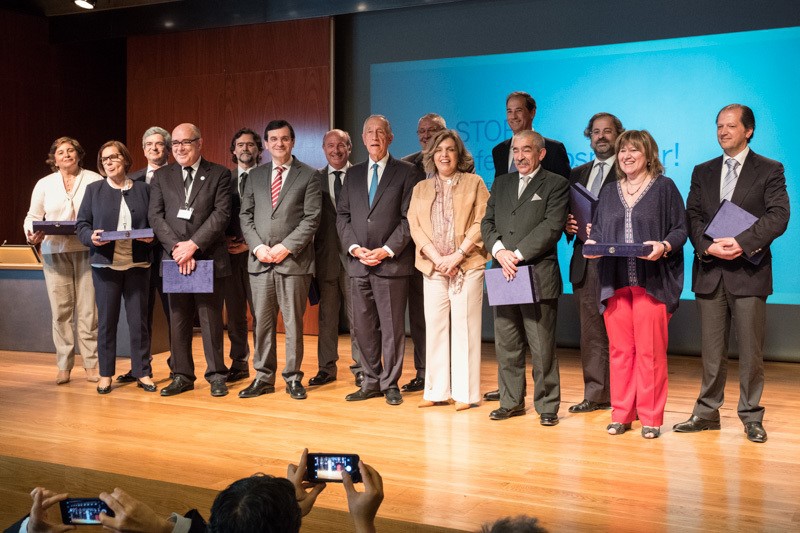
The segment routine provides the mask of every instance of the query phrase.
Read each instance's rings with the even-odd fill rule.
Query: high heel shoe
[[[141,388],[146,392],[156,392],[158,387],[154,384],[147,384],[137,379],[137,387]]]
[[[57,376],[56,380],[56,384],[59,385],[68,383],[70,380],[70,370],[59,370]]]
[[[108,379],[108,384],[105,386],[98,385],[96,389],[98,394],[104,395],[110,393],[112,389],[111,384],[111,378],[105,378],[103,379]],[[98,380],[99,382],[99,377]]]

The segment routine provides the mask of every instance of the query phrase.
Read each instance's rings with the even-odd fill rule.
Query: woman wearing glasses
[[[147,319],[152,238],[132,239],[109,241],[100,239],[102,231],[124,231],[148,228],[149,186],[143,180],[131,181],[126,175],[132,163],[131,157],[125,145],[118,141],[109,141],[102,146],[98,154],[98,169],[106,179],[88,186],[77,218],[77,231],[80,241],[89,247],[99,320],[98,335],[98,349],[100,365],[100,380],[96,389],[99,394],[111,393],[111,382],[115,371],[117,328],[122,298],[124,298],[130,335],[131,374],[137,379],[138,386],[151,393],[157,390],[151,378],[149,329]]]
[[[41,231],[33,231],[33,221],[71,221],[75,219],[88,184],[101,180],[102,176],[80,167],[85,152],[78,141],[69,137],[61,137],[52,142],[46,162],[53,172],[39,180],[33,190],[30,207],[24,222],[24,227],[28,243],[34,245],[41,244],[43,271],[51,309],[53,341],[55,346],[58,370],[56,381],[59,385],[69,382],[76,352],[75,325],[77,320],[78,345],[88,381],[97,383],[97,312],[94,299],[94,292],[89,265],[89,252],[75,235],[46,235]]]

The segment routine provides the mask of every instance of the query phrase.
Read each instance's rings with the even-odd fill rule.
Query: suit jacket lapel
[[[395,160],[390,156],[387,162],[386,166],[380,179],[378,185],[373,203],[370,207],[370,214],[376,205],[377,206],[383,193],[389,185],[395,173],[396,169]],[[367,193],[367,202],[369,202],[368,195]]]
[[[196,175],[193,180],[191,190],[190,196],[187,203],[191,206],[205,183],[205,179],[208,175],[210,166],[207,161],[201,158],[199,166]]]
[[[579,179],[579,183],[585,187],[587,186],[589,178],[594,167],[594,164],[587,166],[581,173]]]
[[[747,156],[741,170],[732,195],[731,202],[741,206],[749,191],[755,182],[758,174],[758,163],[756,160],[754,152],[751,150]]]
[[[283,181],[276,205],[275,210],[280,206],[289,189],[297,178],[300,171],[295,159],[292,155],[292,160],[285,177],[283,177]],[[271,182],[270,187],[271,189]]]

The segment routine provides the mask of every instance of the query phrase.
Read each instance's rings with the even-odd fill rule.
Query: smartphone
[[[353,482],[358,483],[362,482],[361,475],[358,464],[359,456],[355,454],[311,453],[307,454],[307,465],[306,480],[313,483],[324,482],[342,482],[342,472],[346,472],[350,475]]]
[[[60,506],[63,523],[71,525],[100,525],[99,517],[100,513],[104,512],[113,518],[114,514],[103,501],[98,498],[68,498],[60,502]]]

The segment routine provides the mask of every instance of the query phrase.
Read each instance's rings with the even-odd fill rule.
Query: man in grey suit
[[[322,145],[328,165],[318,171],[322,200],[320,224],[314,239],[315,257],[315,276],[320,290],[319,313],[318,356],[318,373],[307,382],[312,386],[323,385],[336,380],[337,373],[339,322],[342,305],[344,306],[350,330],[352,363],[350,369],[355,378],[356,386],[362,386],[364,375],[361,366],[361,350],[355,337],[350,292],[350,279],[347,273],[347,256],[341,245],[336,228],[336,204],[342,189],[346,172],[350,167],[349,159],[352,148],[351,136],[344,130],[334,129],[325,134]]]
[[[517,305],[494,306],[495,343],[499,368],[498,372],[500,407],[490,413],[490,419],[501,420],[525,414],[526,378],[526,346],[530,348],[533,362],[534,405],[543,426],[557,425],[560,400],[560,383],[558,363],[555,351],[555,333],[558,299],[562,291],[562,282],[559,269],[556,246],[566,223],[569,183],[566,179],[541,167],[540,162],[545,157],[544,138],[536,132],[525,130],[516,134],[511,142],[517,171],[495,178],[481,228],[484,242],[494,257],[493,268],[501,268],[506,279],[514,279],[519,268],[530,266],[536,283],[539,302]]]
[[[759,405],[764,385],[763,352],[766,330],[766,299],[772,292],[772,260],[770,244],[787,229],[790,210],[783,165],[779,162],[757,154],[748,147],[755,131],[755,118],[752,110],[745,105],[731,104],[721,109],[717,116],[717,139],[725,154],[694,167],[686,208],[690,239],[695,250],[692,286],[700,313],[703,372],[701,390],[691,418],[672,427],[675,432],[694,432],[720,429],[719,409],[723,403],[727,372],[728,344],[732,319],[739,346],[740,395],[738,413],[748,440],[758,443],[767,441],[767,434],[763,426],[764,407]],[[722,200],[728,200],[756,217],[756,222],[748,229],[738,234],[711,240],[705,233],[705,229],[714,216]]]
[[[144,180],[147,184],[151,183],[154,172],[168,163],[169,150],[171,149],[171,134],[162,128],[155,126],[147,129],[142,137],[142,146],[144,155],[148,162],[147,166],[132,173],[128,177],[132,180]],[[161,246],[154,247],[153,259],[150,269],[150,282],[148,302],[148,326],[152,345],[152,337],[154,310],[157,297],[160,299],[169,330],[170,318],[168,296],[162,291],[161,262],[163,252]],[[135,382],[137,378],[132,375],[132,370],[120,375],[115,379],[122,383]],[[171,358],[166,361],[171,369]]]
[[[598,291],[597,260],[583,258],[583,241],[577,236],[578,224],[573,216],[569,213],[565,230],[568,242],[574,238],[574,243],[569,275],[579,312],[581,359],[584,383],[584,400],[568,409],[572,413],[586,413],[601,409],[610,409],[609,370],[609,344],[603,317],[599,312],[597,298]],[[596,113],[589,121],[583,135],[589,139],[595,158],[590,161],[571,170],[570,185],[579,183],[588,189],[597,197],[603,185],[616,181],[616,160],[615,145],[616,139],[624,130],[621,121],[614,115],[607,113]]]
[[[365,120],[362,139],[369,153],[368,160],[350,167],[337,206],[337,228],[343,248],[349,253],[348,274],[351,278],[351,291],[355,332],[363,357],[362,362],[365,378],[360,390],[346,396],[346,401],[358,401],[385,395],[387,404],[398,405],[403,401],[397,383],[402,373],[405,338],[405,312],[409,277],[414,269],[414,250],[407,219],[407,212],[414,185],[423,178],[414,165],[393,158],[387,150],[394,137],[389,122],[382,115],[374,115]]]
[[[264,135],[271,158],[270,163],[257,167],[250,173],[244,188],[240,217],[243,234],[251,253],[249,265],[250,280],[255,309],[255,344],[254,367],[257,375],[250,385],[239,393],[239,398],[251,398],[274,392],[277,366],[276,328],[278,311],[282,314],[285,326],[286,355],[282,376],[286,384],[286,392],[294,399],[304,399],[308,396],[302,384],[303,334],[303,319],[314,268],[314,248],[311,243],[319,224],[321,209],[321,197],[319,183],[315,170],[292,156],[296,133],[286,120],[273,120],[266,127]]]
[[[225,279],[224,294],[230,350],[231,366],[227,382],[235,382],[249,377],[249,361],[250,351],[248,340],[247,306],[250,306],[251,314],[255,317],[248,270],[249,250],[242,233],[239,215],[243,190],[249,174],[260,162],[263,147],[260,135],[249,128],[242,128],[233,135],[230,148],[233,162],[237,164],[232,177],[233,181],[231,189],[232,199],[232,210],[230,223],[226,233],[226,242],[231,264],[232,275]]]
[[[189,274],[195,269],[197,260],[213,260],[215,281],[212,293],[177,293],[169,295],[171,322],[170,328],[173,378],[172,383],[161,390],[161,396],[172,396],[194,388],[195,374],[191,349],[195,312],[199,317],[207,366],[205,377],[210,384],[212,396],[221,397],[228,393],[225,382],[228,371],[223,358],[222,285],[221,278],[230,275],[230,265],[223,234],[229,222],[231,205],[230,190],[230,172],[227,168],[207,161],[201,157],[203,141],[200,131],[195,125],[185,123],[178,126],[172,131],[172,151],[175,163],[156,170],[152,179],[148,218],[156,236],[167,254],[177,263],[182,274]]]

